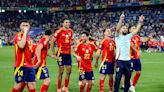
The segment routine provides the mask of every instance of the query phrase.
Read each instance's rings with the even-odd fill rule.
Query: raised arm
[[[22,37],[20,41],[18,41],[18,47],[23,49],[25,47],[26,41],[27,36],[29,29],[28,27],[24,27],[23,32],[24,32]]]
[[[120,17],[119,21],[116,27],[116,35],[117,37],[119,33],[123,22],[125,17],[124,13],[122,13]]]
[[[140,31],[141,27],[143,24],[144,19],[145,19],[143,15],[141,15],[140,17],[139,15],[139,20],[138,24],[136,28],[136,30],[132,31],[133,36],[134,35],[138,33]]]
[[[141,37],[141,42],[147,42],[152,38],[149,37]]]

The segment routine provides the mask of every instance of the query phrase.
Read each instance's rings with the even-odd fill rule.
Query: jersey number
[[[84,54],[84,59],[90,59],[90,54]]]
[[[18,72],[18,76],[23,76],[23,70],[19,70]]]

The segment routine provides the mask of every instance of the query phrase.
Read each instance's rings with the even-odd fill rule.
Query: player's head
[[[87,41],[89,38],[89,32],[85,31],[84,30],[81,34],[81,37],[83,41]]]
[[[120,30],[120,32],[124,35],[128,34],[128,29],[126,25],[123,25]]]
[[[51,30],[46,30],[45,33],[46,36],[50,36],[52,34]]]
[[[67,29],[70,27],[70,20],[66,19],[65,19],[63,23],[63,27]]]
[[[130,24],[128,30],[129,30],[129,34],[130,33],[137,28],[136,27],[134,24]]]
[[[29,30],[30,28],[30,22],[28,20],[24,19],[20,21],[20,29],[22,32],[24,28],[27,27]]]
[[[111,35],[111,29],[109,28],[107,28],[103,30],[104,36],[110,37]]]
[[[51,34],[52,34],[51,30],[46,29],[48,30],[45,31],[45,34],[44,34],[47,39],[50,40]]]

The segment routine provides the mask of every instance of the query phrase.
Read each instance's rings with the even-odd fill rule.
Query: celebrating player
[[[64,91],[67,92],[68,92],[68,88],[69,80],[71,72],[72,66],[71,51],[71,45],[73,38],[73,33],[72,29],[68,28],[70,27],[70,21],[68,20],[64,20],[63,27],[56,31],[52,40],[51,46],[53,54],[56,55],[54,47],[54,42],[58,43],[57,44],[58,49],[57,53],[57,57],[59,57],[61,58],[57,60],[59,61],[57,61],[59,66],[58,81],[58,89],[57,87],[58,92],[61,92],[62,91],[61,88],[62,77],[64,69],[64,65],[66,68],[66,75],[64,85]]]
[[[136,35],[132,37],[131,42],[131,61],[133,65],[133,71],[134,69],[136,73],[132,81],[132,86],[131,84],[130,90],[133,92],[135,92],[135,87],[139,79],[141,72],[141,66],[140,55],[141,49],[140,51],[140,46],[141,42],[146,42],[150,40],[150,37],[141,37],[138,35]],[[132,31],[136,29],[137,28],[133,25],[130,25],[129,30],[130,32],[134,32]]]
[[[49,76],[48,69],[46,66],[46,60],[47,54],[49,47],[49,41],[51,33],[51,32],[50,30],[46,30],[45,33],[45,34],[42,39],[41,38],[37,46],[35,51],[34,62],[34,67],[36,70],[36,77],[39,79],[44,81],[44,82],[40,90],[40,92],[47,92],[48,88],[50,84],[50,80]]]
[[[32,42],[29,35],[28,34],[30,28],[30,24],[28,20],[22,20],[20,24],[20,28],[21,32],[17,33],[14,39],[15,58],[15,67],[14,65],[15,69],[14,74],[16,83],[15,84],[12,90],[12,92],[20,92],[20,91],[23,87],[24,89],[25,83],[27,83],[29,92],[36,92],[35,74],[35,71],[33,67],[32,60]]]
[[[96,60],[95,67],[98,67],[98,60],[101,52],[102,54],[102,59],[100,67],[100,80],[99,82],[100,92],[104,92],[104,81],[106,77],[107,74],[109,77],[109,85],[108,83],[110,90],[110,92],[113,92],[113,77],[114,69],[115,53],[115,43],[113,39],[109,37],[111,36],[111,31],[110,29],[106,29],[103,31],[104,35],[104,39],[100,42],[99,47],[99,48],[96,54],[97,54],[96,57],[97,55]]]
[[[89,39],[89,33],[87,32],[82,32],[82,42],[79,43],[75,49],[75,51],[74,55],[76,58],[78,62],[78,66],[79,78],[80,82],[81,80],[80,88],[80,92],[84,92],[84,89],[87,83],[88,83],[87,87],[86,92],[90,92],[93,85],[94,75],[92,69],[92,60],[94,51],[98,50],[97,49],[95,45],[94,46],[94,42],[90,42]]]
[[[131,72],[130,71],[131,66],[130,59],[130,45],[131,39],[133,36],[134,35],[139,31],[143,23],[144,17],[142,14],[139,18],[139,22],[135,30],[134,30],[129,34],[128,35],[128,30],[126,26],[124,25],[122,26],[123,21],[125,16],[124,13],[120,16],[120,19],[118,25],[117,23],[116,31],[116,35],[115,39],[116,43],[116,64],[117,62],[116,70],[116,74],[114,88],[114,92],[119,92],[119,87],[121,78],[123,73],[124,73],[125,77],[125,85],[124,92],[128,92],[130,85]]]

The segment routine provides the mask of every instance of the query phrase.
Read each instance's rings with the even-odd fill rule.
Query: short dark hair
[[[128,29],[128,33],[130,33],[130,28],[136,25],[134,23],[130,23]]]
[[[29,20],[25,19],[23,19],[20,21],[20,25],[22,22],[29,23],[30,23]]]
[[[51,36],[50,35],[52,34],[51,30],[47,30],[45,31],[45,35]]]
[[[67,20],[70,21],[69,19],[63,19],[63,22]]]
[[[84,31],[80,34],[84,34],[88,37],[90,35],[89,32],[85,31]]]
[[[129,24],[128,30],[129,29],[134,26],[136,25],[134,23],[130,23],[132,24]]]

